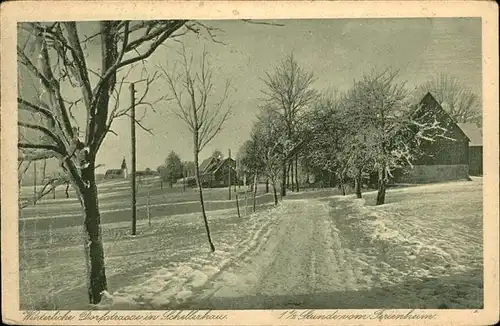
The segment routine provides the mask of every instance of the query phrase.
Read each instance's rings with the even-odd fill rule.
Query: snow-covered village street
[[[3,245],[13,258],[7,272],[18,310],[30,310],[24,322],[71,317],[52,310],[86,311],[78,322],[135,321],[145,324],[156,319],[168,322],[208,319],[211,311],[227,325],[245,322],[234,314],[252,315],[257,310],[269,316],[269,324],[296,319],[337,319],[352,323],[365,318],[423,320],[422,314],[385,315],[384,310],[473,310],[475,319],[493,311],[491,295],[498,260],[490,247],[496,238],[497,165],[493,129],[486,124],[498,118],[491,113],[495,103],[484,106],[484,20],[479,17],[388,18],[367,19],[355,16],[326,19],[250,19],[234,10],[232,19],[159,18],[155,20],[26,21],[17,25],[17,102],[16,141],[6,147],[16,151],[17,161],[17,182],[4,188],[15,193],[3,201],[15,209],[2,222],[2,229],[17,241]],[[380,311],[372,316],[335,314],[342,309]],[[445,320],[436,311],[424,317],[437,323]]]
[[[482,249],[481,180],[412,187],[390,190],[387,204],[379,207],[370,204],[375,194],[367,191],[365,199],[357,200],[350,196],[328,195],[328,191],[313,191],[294,194],[276,208],[263,208],[238,218],[233,210],[210,212],[209,217],[217,250],[211,254],[206,246],[203,227],[197,214],[180,215],[154,219],[151,227],[142,219],[139,225],[139,234],[135,237],[126,236],[129,223],[107,223],[103,229],[110,294],[97,309],[173,309],[177,308],[214,309],[324,308],[409,307],[433,308],[480,307],[482,299]],[[53,229],[48,237],[37,237],[37,231],[21,234],[21,303],[26,308],[84,309],[89,305],[85,301],[84,272],[78,227]],[[41,290],[50,289],[49,296]]]

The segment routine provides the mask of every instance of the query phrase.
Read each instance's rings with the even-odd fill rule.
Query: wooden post
[[[132,200],[131,206],[132,216],[132,235],[136,235],[136,146],[135,123],[135,90],[134,83],[131,83],[130,87],[131,97],[131,116],[130,114],[131,120],[131,153],[132,159],[131,166],[132,176],[131,180]]]
[[[66,198],[69,198],[69,189],[70,183],[68,182],[66,182],[66,186],[65,191]]]
[[[228,164],[229,162],[228,169],[228,200],[231,200],[231,167],[230,163],[231,157],[231,150],[229,149],[229,158]]]
[[[241,217],[240,215],[239,202],[238,195],[236,192],[235,196],[237,209],[237,213],[239,218]]]
[[[257,185],[257,173],[255,173],[254,180],[253,197],[253,212],[257,211],[256,210],[256,201]]]
[[[247,214],[248,198],[248,189],[249,191],[248,187],[245,187],[245,217]]]
[[[36,169],[36,161],[33,161],[34,174],[33,189],[33,204],[36,205],[37,198],[36,187],[37,172]]]
[[[151,221],[150,208],[149,204],[150,194],[150,187],[148,187],[146,203],[146,210],[147,214],[148,222],[149,227],[151,227]]]
[[[235,169],[236,177],[235,175],[236,179],[236,183],[234,183],[234,187],[233,189],[235,193],[237,193],[236,184],[237,183],[239,187],[239,181],[238,176],[239,178],[238,167],[238,162],[239,161],[235,160]]]

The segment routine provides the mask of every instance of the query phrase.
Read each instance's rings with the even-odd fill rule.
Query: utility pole
[[[131,210],[132,212],[132,235],[136,235],[136,146],[135,123],[135,90],[134,83],[130,83],[131,101],[131,115],[130,113],[131,121],[131,157],[132,155],[131,164],[131,176],[132,204]]]
[[[228,166],[228,184],[229,196],[228,200],[231,200],[231,168],[232,170],[231,163],[231,150],[229,149]]]
[[[33,204],[36,205],[37,197],[36,187],[37,181],[36,182],[37,177],[36,162],[37,161],[33,161],[34,174],[33,189]]]

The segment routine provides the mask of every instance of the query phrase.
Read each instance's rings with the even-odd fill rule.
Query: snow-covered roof
[[[482,130],[474,123],[457,123],[457,124],[460,128],[467,136],[470,140],[469,146],[482,146]]]

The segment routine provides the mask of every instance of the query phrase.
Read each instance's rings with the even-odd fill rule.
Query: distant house
[[[122,162],[121,167],[120,169],[110,169],[105,172],[104,179],[118,179],[116,178],[122,179],[126,179],[128,176],[128,172],[126,163],[125,158],[124,158]]]
[[[223,159],[219,158],[211,157],[202,162],[199,167],[201,180],[204,187],[224,187],[229,185],[229,173],[231,173],[231,184],[238,184],[238,181],[236,171],[236,161],[230,158]]]
[[[153,177],[159,176],[159,172],[153,170],[147,169],[146,170],[138,171],[135,172],[135,176],[138,178],[142,178]]]
[[[413,162],[413,168],[407,170],[396,178],[398,182],[421,183],[427,183],[454,180],[468,179],[469,175],[469,147],[470,139],[459,126],[434,98],[430,93],[427,93],[421,101],[419,106],[413,116],[424,118],[435,119],[447,130],[446,138],[438,138],[433,141],[422,141],[421,149],[425,154],[420,157]]]
[[[474,176],[481,176],[483,173],[483,155],[482,134],[482,130],[474,123],[458,123],[458,125],[467,136],[470,140],[469,147],[469,175]]]

